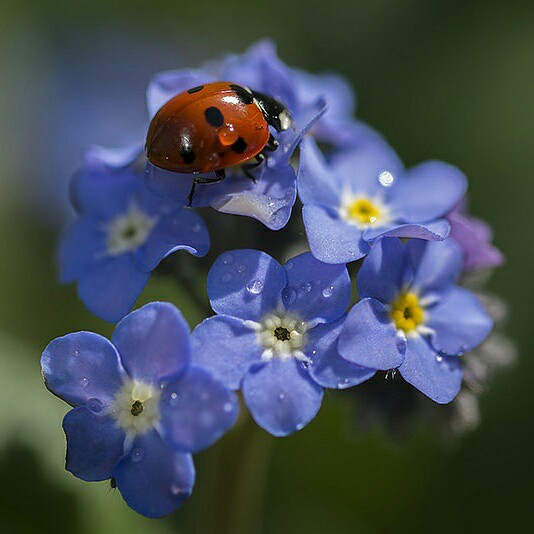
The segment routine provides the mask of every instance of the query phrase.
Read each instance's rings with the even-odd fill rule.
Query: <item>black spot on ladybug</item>
[[[190,164],[194,162],[195,158],[195,153],[191,146],[189,144],[185,144],[180,147],[179,153],[186,164]]]
[[[243,138],[239,137],[233,144],[231,149],[235,152],[239,154],[243,153],[246,149],[247,148],[247,144]]]
[[[244,87],[237,85],[233,84],[229,86],[236,94],[236,95],[243,104],[247,105],[252,104],[254,100],[252,94],[247,91]]]
[[[211,126],[215,127],[219,127],[223,125],[224,119],[223,115],[220,110],[216,107],[212,106],[205,110],[205,117],[207,121]]]
[[[187,93],[192,94],[196,93],[202,90],[204,87],[203,85],[199,85],[199,86],[194,87],[188,90]]]

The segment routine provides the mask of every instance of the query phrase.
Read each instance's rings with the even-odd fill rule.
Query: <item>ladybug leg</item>
[[[271,152],[275,151],[278,147],[280,143],[276,140],[272,134],[271,133],[269,139],[264,149],[265,150]]]
[[[245,175],[255,183],[257,183],[257,178],[253,175],[251,171],[256,168],[262,163],[266,160],[266,156],[260,152],[255,158],[257,162],[242,165],[242,168]]]
[[[215,171],[215,177],[208,178],[204,177],[198,177],[194,178],[190,192],[188,196],[188,207],[191,207],[197,184],[211,184],[218,183],[222,181],[226,178],[226,174],[224,169],[220,169]]]

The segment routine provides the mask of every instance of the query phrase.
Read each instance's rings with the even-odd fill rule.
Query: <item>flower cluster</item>
[[[227,168],[225,181],[203,185],[196,175],[165,170],[149,162],[140,143],[116,151],[93,146],[85,155],[81,169],[72,181],[71,198],[77,217],[61,240],[59,259],[61,281],[77,283],[79,297],[93,314],[117,325],[111,341],[90,332],[77,332],[52,341],[41,358],[47,388],[73,406],[63,423],[67,439],[67,469],[84,481],[111,480],[132,508],[149,517],[163,516],[179,507],[192,491],[195,476],[192,455],[215,442],[236,421],[238,390],[254,421],[273,436],[287,436],[304,428],[319,411],[325,389],[341,390],[376,381],[375,375],[395,376],[397,369],[404,381],[438,404],[453,402],[463,387],[466,355],[483,343],[492,330],[493,320],[477,297],[462,284],[464,271],[487,269],[503,263],[501,253],[492,246],[489,227],[465,213],[466,176],[452,165],[430,160],[407,170],[394,151],[377,132],[354,118],[354,98],[348,82],[336,75],[312,75],[282,64],[271,42],[261,41],[242,55],[230,55],[199,68],[161,73],[152,80],[147,91],[149,120],[171,99],[184,92],[194,93],[213,81],[231,81],[283,103],[291,116],[292,127],[269,132],[274,141],[269,156],[248,173],[240,166]],[[181,250],[204,257],[210,249],[210,234],[198,208],[213,220],[213,211],[256,219],[268,230],[280,230],[269,252],[287,260],[283,265],[263,250],[229,247],[217,242],[223,252],[213,261],[205,283],[213,314],[190,331],[180,312],[171,304],[151,303],[129,314],[154,269],[169,255]],[[307,242],[294,242],[287,227],[298,197]],[[223,228],[230,218],[219,214],[216,224]],[[200,182],[190,207],[192,182]]]

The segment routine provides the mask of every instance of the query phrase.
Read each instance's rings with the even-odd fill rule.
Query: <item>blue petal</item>
[[[59,276],[62,283],[68,283],[77,280],[87,272],[99,257],[103,257],[107,251],[106,236],[104,232],[100,230],[95,222],[88,218],[82,217],[75,221],[66,231],[62,237],[60,242],[58,254],[60,272]]]
[[[323,126],[327,126],[331,127],[336,125],[343,124],[348,120],[352,119],[355,109],[355,97],[354,92],[346,79],[336,74],[326,73],[316,75],[297,69],[291,69],[291,73],[297,93],[297,97],[302,106],[308,105],[319,98],[324,98],[328,106],[328,110],[317,126],[320,138]]]
[[[428,161],[420,164],[409,170],[403,178],[392,188],[390,200],[396,211],[407,222],[415,222],[430,221],[443,216],[454,208],[464,195],[467,187],[467,180],[461,171],[454,166],[438,161]]]
[[[388,237],[413,238],[427,240],[444,240],[450,234],[450,225],[448,221],[444,219],[440,219],[427,223],[407,223],[393,222],[385,226],[376,228],[372,227],[368,229],[364,232],[364,240],[371,241],[379,237]]]
[[[338,349],[341,356],[350,362],[372,369],[385,370],[396,368],[404,361],[404,345],[397,336],[397,332],[384,306],[379,301],[367,298],[357,303],[349,313],[339,339]]]
[[[363,367],[350,362],[340,356],[338,349],[338,339],[345,321],[345,316],[334,323],[328,324],[321,324],[309,331],[306,352],[312,360],[308,367],[311,377],[320,385],[327,388],[343,389],[357,385],[369,379],[375,374],[376,370]]]
[[[153,117],[160,108],[169,100],[175,96],[193,87],[215,81],[215,77],[201,69],[182,69],[180,70],[162,72],[153,77],[149,84],[147,91],[147,104],[150,117]]]
[[[459,248],[452,239],[448,239],[440,242],[434,242],[418,240],[410,240],[406,246],[406,252],[414,271],[414,276],[412,285],[421,295],[428,295],[446,289],[455,283],[461,274],[463,262],[462,254]]]
[[[302,214],[311,252],[318,259],[326,263],[338,264],[347,263],[358,260],[367,254],[370,247],[362,238],[362,231],[354,225],[349,224],[341,219],[337,214],[320,206],[308,204],[303,207]]]
[[[255,172],[258,181],[254,182],[241,173],[229,173],[227,179],[218,184],[210,184],[198,187],[195,196],[195,206],[210,205],[219,212],[251,217],[259,221],[272,230],[279,230],[287,224],[296,198],[296,175],[294,170],[288,163],[272,166],[264,164]]]
[[[377,138],[351,149],[340,151],[333,155],[331,159],[331,169],[339,178],[344,187],[355,194],[376,195],[379,191],[386,192],[390,189],[382,185],[379,179],[383,172],[389,172],[393,178],[393,187],[404,171],[402,163],[392,148],[383,140]]]
[[[410,281],[411,273],[405,258],[404,247],[399,239],[391,238],[383,238],[376,241],[364,261],[357,275],[357,282],[358,292],[361,298],[372,297],[386,304],[392,302],[404,285]]]
[[[336,175],[328,165],[323,155],[312,137],[308,136],[302,140],[300,148],[300,156],[298,174],[298,187],[299,197],[304,204],[310,203],[337,208],[341,202],[340,198],[342,187]]]
[[[129,170],[112,170],[105,168],[87,168],[76,174],[71,183],[70,190],[71,202],[78,213],[89,216],[99,221],[107,221],[125,212],[131,203],[134,194],[143,189],[143,183],[140,177]]]
[[[284,303],[287,310],[295,312],[300,319],[309,322],[330,322],[336,320],[344,314],[349,304],[351,288],[349,275],[345,265],[335,265],[323,263],[316,259],[309,253],[304,253],[286,262],[285,268],[288,282],[287,287],[284,291],[284,295],[291,295],[290,299],[284,299]]]
[[[66,414],[63,425],[67,440],[66,470],[82,480],[89,481],[101,481],[111,478],[117,463],[124,453],[124,443],[125,435],[123,430],[117,426],[115,419],[109,416],[97,415],[83,407],[77,407]]]
[[[150,192],[159,197],[173,200],[177,204],[183,206],[187,205],[188,201],[188,196],[191,190],[195,176],[191,174],[180,173],[168,171],[155,166],[147,161],[144,177],[146,186]]]
[[[280,301],[281,294],[287,282],[285,271],[281,265],[267,254],[260,251],[243,249],[225,253],[218,257],[208,274],[207,289],[212,307],[216,313],[257,321],[262,319],[264,315],[276,309]]]
[[[116,327],[112,337],[113,342],[119,352],[123,366],[132,378],[152,385],[165,377],[172,377],[183,373],[190,363],[191,356],[189,328],[180,311],[172,304],[161,302],[152,302],[131,313],[122,320]]]
[[[163,390],[160,402],[162,436],[172,448],[185,452],[199,452],[218,440],[235,422],[238,412],[238,404],[236,395],[229,390],[211,376],[206,370],[192,366],[185,375],[168,383]]]
[[[96,145],[91,146],[83,155],[85,165],[96,167],[116,169],[124,168],[134,163],[140,157],[143,152],[143,143],[137,142],[130,145],[118,148],[109,148]]]
[[[253,364],[260,361],[263,349],[257,341],[257,333],[246,326],[241,319],[224,316],[215,316],[206,319],[195,328],[192,334],[192,341],[193,363],[208,370],[227,387],[233,390],[238,390],[245,374]]]
[[[288,163],[295,150],[308,133],[314,128],[327,109],[326,102],[321,98],[310,105],[303,108],[297,117],[293,117],[293,125],[287,130],[278,134],[277,138],[280,144],[277,150],[270,155],[269,162],[274,162],[277,164]]]
[[[139,270],[148,272],[153,270],[164,258],[177,251],[184,250],[195,256],[204,256],[209,251],[210,239],[206,225],[200,216],[190,209],[180,208],[169,214],[162,216],[149,235],[145,244],[136,251],[135,258],[136,264]]]
[[[228,80],[248,86],[253,90],[259,91],[279,100],[291,110],[294,106],[295,101],[294,84],[290,72],[286,65],[277,57],[276,48],[272,41],[264,39],[254,44],[243,55],[230,55],[223,59],[217,70],[218,79]]]
[[[243,381],[243,393],[245,402],[257,424],[275,436],[285,436],[302,429],[306,425],[315,417],[321,405],[324,390],[312,380],[303,365],[291,358],[286,360],[275,359],[265,364],[259,364],[251,369]]]
[[[161,437],[154,431],[150,431],[135,438],[131,451],[119,461],[114,474],[115,481],[124,499],[131,508],[142,515],[153,518],[164,516],[179,508],[187,498],[191,495],[195,480],[195,470],[191,455],[174,451],[164,443]]]
[[[78,295],[90,312],[107,321],[113,323],[117,322],[128,313],[143,290],[149,278],[149,273],[141,272],[134,266],[132,253],[114,257],[108,256],[99,260],[80,277],[78,284]]]
[[[121,367],[118,353],[110,341],[99,335],[89,332],[78,332],[54,339],[44,350],[41,359],[42,370],[48,389],[71,405],[85,404],[94,398],[104,405],[112,404],[115,395],[122,385],[124,372]]]
[[[487,313],[477,298],[468,290],[458,287],[454,287],[442,294],[438,303],[427,310],[427,326],[435,331],[431,337],[433,347],[437,350],[447,354],[454,355],[472,350],[480,344],[489,334],[493,326],[493,321]]]
[[[404,379],[435,402],[442,404],[452,401],[460,390],[462,379],[462,370],[458,357],[439,356],[421,336],[408,337],[405,359],[399,370]]]

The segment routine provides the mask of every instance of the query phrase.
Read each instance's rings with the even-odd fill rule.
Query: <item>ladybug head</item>
[[[255,101],[260,108],[268,124],[274,127],[279,132],[286,130],[292,125],[292,119],[290,114],[286,107],[279,101],[262,93],[252,91]]]

